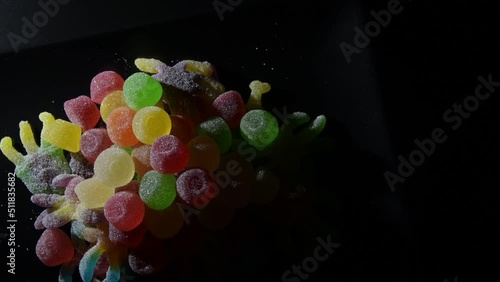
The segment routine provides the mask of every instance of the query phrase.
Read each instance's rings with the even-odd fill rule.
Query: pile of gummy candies
[[[91,80],[89,96],[82,95],[64,102],[64,110],[69,120],[57,119],[46,111],[38,116],[43,125],[38,146],[29,122],[21,121],[19,125],[21,142],[27,154],[23,155],[15,149],[11,138],[5,136],[0,143],[1,152],[15,165],[15,174],[26,186],[32,194],[31,201],[44,209],[34,223],[36,230],[44,230],[36,246],[36,255],[46,266],[60,266],[59,281],[70,281],[77,268],[81,278],[85,282],[98,278],[108,282],[118,281],[125,265],[139,275],[149,275],[166,268],[168,263],[160,251],[162,242],[174,237],[187,223],[182,206],[198,209],[198,219],[208,229],[220,229],[228,224],[234,211],[251,203],[264,204],[273,201],[280,186],[278,177],[273,173],[273,169],[290,166],[290,155],[296,155],[323,130],[326,120],[322,115],[312,120],[306,113],[296,112],[287,116],[287,122],[281,126],[276,118],[262,107],[262,95],[270,91],[270,84],[257,81],[250,82],[251,93],[246,104],[238,91],[228,90],[219,82],[214,66],[207,62],[188,60],[169,66],[158,60],[141,58],[134,61],[139,71],[124,79],[114,71],[105,71],[98,74]],[[268,161],[265,165],[254,165],[254,161],[264,158]],[[70,223],[69,236],[61,227]]]

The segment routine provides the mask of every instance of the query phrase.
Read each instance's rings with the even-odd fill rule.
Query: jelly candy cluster
[[[98,74],[91,80],[89,97],[84,95],[65,101],[64,108],[68,120],[57,118],[45,111],[38,116],[43,125],[39,145],[35,140],[30,124],[23,120],[19,125],[21,142],[26,151],[26,156],[15,150],[11,138],[5,136],[0,143],[1,152],[15,165],[15,172],[32,194],[31,201],[44,209],[34,223],[36,229],[44,230],[36,246],[36,254],[46,266],[61,266],[59,281],[72,281],[72,277],[77,268],[83,282],[98,278],[108,282],[118,281],[125,265],[140,275],[148,275],[168,267],[169,260],[162,242],[175,236],[188,222],[181,206],[196,208],[199,212],[197,219],[208,229],[219,229],[228,224],[234,211],[251,203],[270,203],[276,195],[280,185],[276,170],[293,172],[294,161],[301,153],[301,148],[312,141],[323,129],[326,121],[324,115],[312,120],[306,113],[296,112],[287,116],[282,126],[273,114],[262,108],[262,95],[270,91],[270,84],[254,81],[249,84],[251,91],[246,104],[238,91],[227,91],[218,80],[215,68],[210,63],[187,60],[169,66],[155,59],[137,59],[135,63],[139,71],[123,79],[117,72],[107,71]],[[71,224],[69,236],[61,227]]]

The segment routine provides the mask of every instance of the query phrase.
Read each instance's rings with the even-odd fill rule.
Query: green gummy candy
[[[51,182],[54,177],[60,174],[67,174],[72,172],[64,155],[63,150],[57,147],[50,145],[50,146],[41,148],[35,153],[25,157],[24,161],[15,168],[15,173],[23,182],[31,193],[35,194],[44,193],[54,193],[63,192],[52,186]]]
[[[126,79],[124,83],[123,90],[124,100],[128,107],[136,111],[142,108],[149,106],[153,106],[157,104],[160,99],[162,95],[163,90],[161,84],[152,77],[145,73],[140,72],[133,74]]]
[[[141,181],[139,189],[139,195],[145,204],[145,205],[154,210],[162,210],[166,208],[172,204],[177,195],[176,190],[176,179],[174,175],[160,173],[154,170],[152,170],[144,174]]]
[[[251,145],[258,148],[264,148],[271,144],[276,138],[278,136],[279,130],[278,122],[274,116],[268,112],[260,109],[255,109],[257,110],[252,110],[246,113],[241,120],[240,125],[240,133],[244,140]]]
[[[216,117],[205,121],[200,124],[197,129],[197,135],[202,135],[204,134],[212,138],[216,143],[221,154],[225,153],[230,149],[232,142],[232,134],[230,129],[226,122],[220,117]]]

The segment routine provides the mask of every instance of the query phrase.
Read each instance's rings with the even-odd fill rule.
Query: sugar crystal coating
[[[171,205],[177,195],[176,190],[176,180],[175,175],[163,174],[153,170],[148,172],[142,177],[140,185],[139,192],[140,197],[145,204],[150,208],[156,210],[162,210],[166,208]]]
[[[258,148],[263,148],[271,144],[275,140],[278,135],[279,130],[278,123],[276,119],[273,115],[268,112],[264,110],[256,109],[257,110],[252,110],[246,113],[242,119],[240,125],[240,130],[241,134],[245,141],[249,143],[249,144]]]
[[[213,107],[214,107],[218,116],[224,119],[230,128],[237,128],[239,125],[242,118],[246,112],[246,107],[241,96],[242,95],[235,91],[229,91],[222,94],[215,99],[213,103]]]
[[[131,109],[138,110],[144,107],[150,106],[154,106],[160,99],[162,95],[163,90],[160,84],[148,74],[139,72],[130,76],[126,79],[124,84],[123,89],[124,98],[126,103]]]
[[[114,144],[109,137],[106,128],[93,128],[83,133],[80,140],[80,148],[83,155],[89,162],[93,164],[100,153]]]
[[[94,102],[87,96],[82,95],[75,98],[68,100],[64,103],[64,110],[70,121],[75,124],[80,126],[84,131],[95,127],[98,122],[100,118],[100,113],[98,108]]]
[[[165,174],[169,174],[176,173],[182,170],[187,164],[189,160],[189,151],[186,145],[176,137],[172,135],[166,135],[158,138],[153,142],[150,153],[150,163],[153,168],[157,171]]]
[[[141,109],[135,114],[132,125],[134,133],[138,140],[145,144],[151,145],[155,139],[161,136],[169,134],[171,130],[171,122],[169,114],[162,109],[158,107],[154,106],[149,106]]]
[[[119,90],[117,91],[112,92],[103,99],[99,109],[101,117],[104,122],[107,122],[107,119],[110,113],[115,109],[121,107],[127,107],[127,105],[124,98],[123,91]]]
[[[134,163],[131,156],[127,152],[122,149],[114,147],[112,147],[103,151],[97,158],[94,165],[94,177],[98,179],[104,184],[113,187],[120,187],[130,182],[134,176],[135,170]]]
[[[185,171],[178,177],[176,185],[178,194],[187,204],[192,205],[198,208],[205,207],[215,195],[216,191],[218,188],[215,182],[211,176],[205,171],[201,169],[197,168],[193,168]]]
[[[107,130],[109,138],[116,144],[123,147],[128,147],[136,145],[139,141],[135,135],[133,131],[133,119],[136,113],[135,111],[129,108],[125,107],[120,107],[113,110],[109,115],[107,121]]]
[[[62,264],[72,259],[74,252],[73,244],[67,235],[62,230],[55,228],[47,229],[43,232],[36,245],[36,253],[39,258],[45,265],[50,266],[54,266]]]
[[[198,126],[197,130],[197,134],[200,135],[205,134],[212,138],[216,143],[218,147],[221,154],[225,153],[230,149],[232,141],[232,134],[230,129],[226,122],[220,117],[215,117],[217,118],[212,118],[203,122]]]
[[[116,227],[118,229],[122,231],[130,231],[138,226],[142,221],[144,216],[145,210],[144,204],[141,199],[137,194],[125,191],[121,192],[118,192],[108,199],[104,207],[104,214],[109,223]]]
[[[123,78],[120,75],[113,71],[105,71],[100,73],[93,77],[91,81],[90,90],[90,94],[91,98],[95,103],[100,104],[107,95],[114,91],[122,90],[124,82]]]
[[[79,145],[81,136],[82,130],[79,126],[61,119],[54,120],[54,118],[51,114],[47,113],[41,113],[39,117],[44,124],[44,129],[41,136],[42,140],[61,148],[70,152],[78,152],[80,149]]]
[[[96,178],[90,178],[84,180],[77,184],[74,189],[77,196],[82,206],[89,209],[100,208],[104,207],[106,201],[115,193],[114,188],[106,185]]]

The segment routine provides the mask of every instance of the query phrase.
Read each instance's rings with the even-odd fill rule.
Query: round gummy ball
[[[213,106],[218,116],[224,119],[230,128],[238,128],[240,121],[246,112],[246,107],[240,93],[233,91],[227,91],[216,98],[213,103]]]
[[[100,118],[100,112],[96,104],[87,96],[82,95],[72,99],[68,100],[64,102],[63,107],[66,114],[71,122],[81,127],[85,131],[95,127],[98,122]]]
[[[110,147],[102,152],[97,158],[94,164],[94,178],[111,187],[120,187],[130,182],[134,176],[135,168],[132,157],[123,149],[115,147]]]
[[[171,174],[176,173],[180,171],[186,166],[189,161],[189,151],[186,145],[178,138],[172,135],[166,135],[158,138],[154,141],[151,147],[150,156],[150,164],[152,168],[161,173],[167,174]]]
[[[136,145],[139,141],[134,134],[133,129],[133,119],[136,113],[135,111],[127,107],[120,107],[113,110],[109,115],[107,119],[107,129],[108,135],[113,142],[119,146],[126,147],[130,147]]]
[[[197,208],[204,208],[216,194],[217,187],[215,182],[211,176],[204,170],[197,168],[187,170],[181,174],[178,178],[176,183],[177,191],[179,195],[187,204],[195,206]]]
[[[105,97],[113,91],[122,90],[124,84],[124,80],[120,75],[113,71],[105,71],[98,74],[92,79],[90,87],[90,92],[91,100],[98,104],[100,104]]]
[[[104,214],[109,223],[118,229],[122,231],[129,231],[139,226],[142,221],[144,217],[145,212],[145,208],[144,204],[141,199],[137,194],[125,191],[114,194],[111,198],[109,198],[104,207]]]
[[[100,153],[114,144],[109,137],[106,128],[95,128],[84,132],[80,139],[80,148],[81,152],[85,158],[89,161],[89,163],[93,164]]]
[[[140,197],[145,204],[150,208],[156,210],[162,210],[168,207],[173,202],[176,197],[176,179],[174,175],[168,174],[163,174],[153,170],[148,172],[142,177],[139,189],[139,193]]]
[[[150,106],[140,109],[134,116],[132,125],[134,133],[138,140],[145,144],[150,145],[154,142],[155,139],[161,136],[169,134],[171,130],[171,122],[169,114],[163,109],[155,106]]]
[[[278,135],[279,130],[278,123],[276,119],[273,115],[268,112],[264,110],[257,109],[247,112],[241,120],[240,127],[240,132],[243,139],[251,145],[258,148],[263,148],[267,146],[273,142]]]
[[[36,253],[38,257],[45,265],[50,266],[56,266],[65,263],[69,261],[73,258],[74,252],[74,248],[72,243],[66,233],[61,230],[57,228],[49,228],[44,231],[38,241],[36,245]]]
[[[232,141],[232,134],[230,129],[226,122],[220,117],[216,117],[207,120],[199,124],[197,130],[197,134],[202,135],[204,134],[212,138],[216,143],[218,147],[221,154],[225,153],[230,149]]]
[[[160,99],[162,95],[163,90],[161,84],[152,77],[145,73],[140,72],[133,74],[125,80],[124,84],[123,89],[124,98],[126,103],[131,109],[138,110],[144,107],[150,106],[154,106]]]

